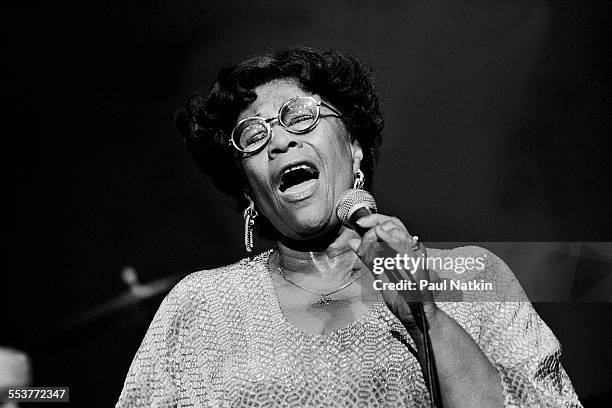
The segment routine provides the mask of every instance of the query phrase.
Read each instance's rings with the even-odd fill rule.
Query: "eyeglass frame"
[[[317,101],[313,96],[295,96],[284,102],[279,109],[277,115],[268,119],[258,116],[248,117],[243,119],[236,123],[230,135],[229,146],[232,146],[237,151],[242,154],[251,155],[258,153],[266,147],[272,138],[272,133],[271,122],[277,120],[280,125],[288,132],[294,134],[304,134],[313,130],[318,124],[321,118],[322,117],[333,116],[341,118],[342,114],[335,108],[323,100]],[[316,109],[316,118],[311,125],[304,129],[300,130],[291,130],[281,121],[281,112],[286,106],[297,99],[309,99],[315,102]],[[254,151],[246,151],[237,145],[234,138],[234,134],[241,124],[252,119],[261,119],[267,131],[267,141]],[[321,105],[331,110],[334,114],[327,114],[322,116],[320,111]]]

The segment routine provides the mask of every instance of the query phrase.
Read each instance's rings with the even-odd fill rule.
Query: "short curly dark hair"
[[[295,80],[304,91],[318,94],[342,112],[342,119],[352,138],[356,138],[365,154],[360,165],[366,180],[366,188],[370,188],[374,167],[382,140],[381,134],[384,122],[370,71],[364,64],[354,57],[337,51],[320,52],[305,46],[252,57],[235,66],[222,70],[208,96],[195,92],[178,111],[175,120],[187,148],[202,171],[210,176],[214,185],[222,191],[236,198],[239,209],[246,205],[244,194],[245,185],[236,164],[236,152],[228,145],[229,137],[240,113],[256,99],[255,88],[274,80],[283,79]]]

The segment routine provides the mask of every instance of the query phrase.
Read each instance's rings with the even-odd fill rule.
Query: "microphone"
[[[367,191],[360,189],[353,188],[344,192],[339,198],[336,204],[336,215],[343,225],[354,230],[363,236],[368,229],[360,227],[357,223],[359,219],[365,216],[377,213],[377,207],[374,197]],[[433,358],[431,340],[428,331],[428,327],[422,302],[409,302],[408,305],[412,313],[416,323],[424,337],[424,344],[425,364],[426,370],[425,377],[430,393],[430,403],[433,408],[442,408],[442,401],[440,393],[439,384],[435,362]]]
[[[346,191],[341,195],[336,204],[336,215],[343,225],[356,231],[362,236],[367,230],[359,226],[356,222],[363,217],[377,212],[377,206],[374,198],[368,191],[353,188]]]

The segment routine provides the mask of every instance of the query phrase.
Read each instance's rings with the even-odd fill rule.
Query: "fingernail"
[[[365,218],[360,218],[355,222],[359,225],[362,226],[365,222]]]

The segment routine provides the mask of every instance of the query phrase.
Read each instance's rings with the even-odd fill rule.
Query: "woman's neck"
[[[313,279],[329,281],[342,281],[353,274],[355,268],[361,264],[358,258],[348,245],[348,240],[359,237],[356,232],[342,226],[311,241],[299,241],[279,240],[278,245],[278,255],[275,259],[276,263],[288,273],[303,275],[299,278]]]

